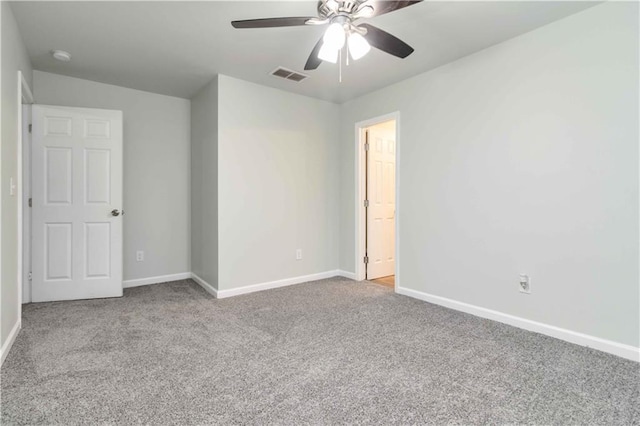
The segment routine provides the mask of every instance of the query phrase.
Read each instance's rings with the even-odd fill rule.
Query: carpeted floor
[[[34,304],[25,306],[23,328],[1,370],[2,424],[178,424],[433,424],[636,424],[640,423],[639,364],[610,355],[394,294],[388,287],[336,278],[216,301],[190,280],[128,289],[120,299]]]

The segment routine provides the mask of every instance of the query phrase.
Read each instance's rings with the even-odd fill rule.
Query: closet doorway
[[[396,177],[397,151],[397,117],[388,118],[359,126],[359,172],[361,209],[359,214],[360,220],[359,228],[361,229],[359,245],[363,251],[362,260],[363,279],[394,288],[396,284],[397,257],[396,252],[396,218],[397,214],[396,195],[397,182]]]

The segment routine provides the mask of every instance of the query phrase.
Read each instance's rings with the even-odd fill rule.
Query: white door
[[[123,164],[122,111],[35,105],[32,110],[32,302],[122,296],[122,234]]]
[[[369,204],[367,215],[367,253],[369,260],[367,267],[367,279],[374,279],[395,274],[395,164],[396,160],[395,127],[395,121],[392,121],[373,126],[367,129],[369,147],[368,156],[367,197]]]

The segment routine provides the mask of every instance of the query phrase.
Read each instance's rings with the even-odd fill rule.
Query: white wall
[[[10,179],[17,180],[17,160],[19,131],[18,126],[18,113],[21,106],[18,100],[18,70],[22,71],[27,81],[31,86],[32,71],[29,59],[14,17],[8,2],[1,2],[1,100],[2,104],[1,131],[2,140],[1,145],[1,261],[0,320],[1,324],[0,337],[1,346],[4,347],[11,331],[19,320],[18,294],[21,290],[18,286],[18,201],[17,191],[15,196],[9,195]]]
[[[34,71],[34,95],[37,103],[55,105],[122,110],[124,121],[124,254],[124,280],[130,280],[190,272],[190,104],[189,100],[151,93],[38,71]],[[135,250],[145,250],[145,262],[135,262]]]
[[[217,76],[197,94],[191,101],[191,223],[191,271],[206,282],[217,289],[218,281],[218,81]]]
[[[219,237],[219,289],[223,290],[328,271],[337,269],[338,258],[339,140],[338,124],[340,119],[338,105],[219,75],[218,151]],[[295,254],[297,248],[303,249],[303,260],[296,261]]]
[[[639,347],[638,204],[638,4],[615,2],[600,5],[421,75],[342,105],[341,160],[340,269],[355,271],[354,200],[354,123],[394,111],[400,111],[400,158],[399,255],[402,287],[467,303],[632,346]],[[532,295],[518,293],[518,275],[521,271],[532,276]]]

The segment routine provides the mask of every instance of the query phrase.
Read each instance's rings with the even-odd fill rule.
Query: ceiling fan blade
[[[372,46],[385,52],[400,58],[405,58],[411,54],[414,50],[412,47],[396,37],[378,28],[369,24],[363,23],[358,26],[367,29],[367,32],[364,37],[369,43]]]
[[[232,21],[231,24],[234,28],[244,29],[249,28],[269,28],[278,27],[301,26],[306,25],[307,21],[317,19],[317,17],[285,17],[283,18],[273,18],[253,19]]]
[[[422,2],[422,0],[397,0],[393,1],[385,0],[368,0],[363,4],[373,7],[373,11],[370,17],[377,16],[395,11],[412,5],[418,3]]]
[[[314,47],[305,65],[304,70],[314,70],[318,68],[322,61],[318,56],[318,54],[322,46],[323,42],[323,38],[321,37]]]

